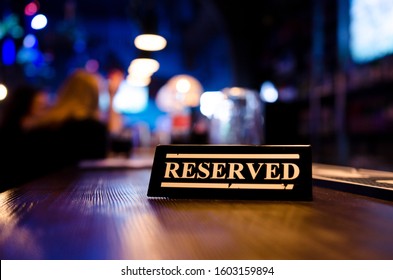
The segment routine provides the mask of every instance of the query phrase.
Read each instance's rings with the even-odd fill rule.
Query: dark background
[[[392,149],[393,108],[391,71],[388,66],[392,60],[390,56],[362,65],[352,62],[348,50],[348,32],[349,0],[341,1],[315,0],[295,1],[277,0],[273,1],[177,0],[86,0],[82,1],[64,0],[39,0],[40,12],[48,17],[48,25],[45,29],[36,31],[29,30],[28,19],[22,12],[29,1],[4,0],[0,6],[3,23],[8,14],[15,14],[25,34],[33,31],[39,41],[38,52],[35,58],[29,58],[10,65],[0,64],[0,82],[8,84],[11,88],[24,80],[45,85],[54,91],[63,78],[74,68],[85,66],[87,61],[94,59],[99,63],[99,71],[104,75],[111,69],[116,67],[126,70],[131,60],[146,53],[139,52],[133,45],[133,39],[143,31],[156,32],[166,37],[168,44],[163,51],[147,54],[160,62],[160,69],[153,76],[149,90],[150,98],[154,98],[158,90],[168,79],[177,74],[189,74],[197,78],[206,90],[219,90],[226,87],[239,86],[259,90],[262,83],[268,80],[273,82],[280,91],[280,100],[273,104],[266,104],[265,116],[266,144],[313,144],[313,161],[383,169],[391,169],[393,164]],[[21,48],[23,38],[15,39],[16,47]]]

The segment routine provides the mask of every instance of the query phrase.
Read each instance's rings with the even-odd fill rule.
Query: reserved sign
[[[312,200],[312,174],[311,147],[306,145],[181,145],[158,145],[156,149],[147,196],[152,197],[195,198],[230,199],[297,200]]]

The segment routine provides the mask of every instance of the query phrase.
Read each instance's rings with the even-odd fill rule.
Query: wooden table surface
[[[314,200],[310,202],[201,200],[150,198],[146,196],[151,169],[98,169],[94,170],[75,168],[30,183],[19,188],[0,193],[0,259],[151,259],[291,259],[393,259],[393,202],[375,199],[325,188],[313,187]]]

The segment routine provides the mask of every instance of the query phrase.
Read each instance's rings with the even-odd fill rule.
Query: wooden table
[[[86,169],[76,168],[63,171],[0,194],[0,259],[151,259],[274,259],[393,259],[393,202],[380,200],[320,187],[313,187],[314,200],[310,202],[268,201],[249,201],[154,199],[146,197],[151,169],[118,169]]]

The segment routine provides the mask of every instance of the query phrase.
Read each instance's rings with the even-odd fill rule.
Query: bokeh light
[[[135,38],[134,43],[137,48],[141,50],[150,51],[157,51],[161,50],[165,48],[167,44],[167,42],[165,38],[159,35],[153,34],[141,34]]]
[[[1,84],[0,85],[0,101],[5,99],[7,95],[8,90],[7,89],[5,85]]]
[[[47,24],[47,20],[46,16],[42,14],[35,15],[31,22],[31,28],[36,29],[34,30],[39,30],[45,28]]]
[[[87,61],[85,65],[85,68],[88,72],[93,73],[97,72],[99,68],[99,63],[98,61],[94,59],[91,59]]]
[[[139,113],[143,111],[147,108],[148,104],[148,87],[142,87],[134,86],[127,82],[128,81],[123,81],[120,85],[118,90],[114,98],[114,109],[121,113]]]
[[[30,48],[34,47],[37,43],[37,39],[34,34],[30,34],[26,35],[23,41],[23,46],[26,48]]]
[[[222,102],[224,98],[224,94],[220,91],[207,91],[202,94],[200,100],[200,110],[202,114],[209,118],[211,118],[216,110],[217,110],[218,104],[222,103]]]
[[[262,100],[269,103],[273,103],[277,101],[278,97],[278,91],[272,82],[268,81],[265,81],[261,86],[260,92],[260,96]]]
[[[168,113],[181,111],[189,107],[197,107],[200,103],[200,98],[203,91],[203,87],[197,79],[189,75],[181,74],[173,77],[163,86],[160,89],[157,93],[156,100],[157,106],[163,111]]]
[[[158,70],[160,65],[159,62],[153,59],[147,58],[138,58],[133,60],[132,60],[128,69],[129,74],[145,76],[150,76]]]
[[[37,13],[38,9],[38,6],[36,2],[32,2],[28,3],[25,7],[24,12],[26,16],[32,16]]]
[[[16,47],[14,41],[10,38],[6,38],[3,43],[2,50],[2,60],[4,65],[10,65],[14,64],[16,57]]]

